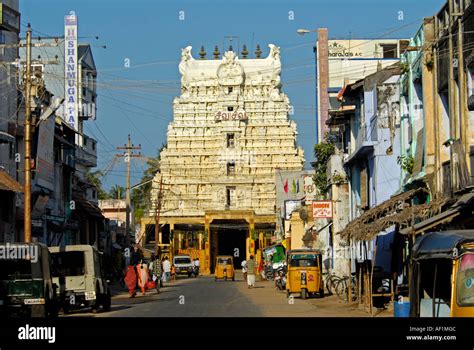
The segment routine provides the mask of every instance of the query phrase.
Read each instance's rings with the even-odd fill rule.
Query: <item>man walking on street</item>
[[[250,258],[248,262],[247,263],[247,278],[248,288],[253,288],[255,285],[255,263],[254,256],[250,254]]]
[[[247,281],[247,261],[245,260],[243,260],[241,264],[243,276],[245,281],[246,279]]]
[[[166,256],[164,261],[163,264],[163,271],[165,278],[165,282],[166,282],[170,281],[171,277],[171,264],[169,260],[168,256]]]
[[[162,287],[162,272],[163,272],[161,260],[157,257],[153,256],[153,260],[151,264],[152,265],[150,269],[152,272],[153,276],[153,280],[156,284],[156,289],[159,294],[160,287]]]

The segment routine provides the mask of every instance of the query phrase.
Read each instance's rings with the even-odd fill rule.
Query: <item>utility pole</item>
[[[453,23],[454,25],[453,16],[453,0],[448,0],[448,14],[449,18],[448,25],[448,47],[449,51],[448,62],[449,71],[448,90],[449,88],[448,95],[449,110],[450,122],[450,137],[452,140],[456,139],[457,129],[456,113],[455,102],[455,91],[454,70],[454,66],[453,62],[454,58],[453,39]],[[453,154],[453,148],[451,145],[450,150],[450,172],[451,176],[450,191],[450,196],[452,196],[456,187],[456,180],[455,163],[454,165],[455,158]]]
[[[141,150],[141,145],[135,146],[131,143],[131,138],[129,133],[128,140],[127,144],[122,147],[117,147],[116,150],[125,150],[126,152],[122,154],[117,154],[118,157],[125,157],[125,161],[127,164],[126,187],[126,243],[128,248],[130,245],[130,215],[131,207],[130,184],[130,170],[131,158],[136,157],[136,158],[141,157],[141,153],[135,154],[131,151],[136,150]]]
[[[458,36],[457,40],[458,54],[458,71],[459,93],[459,101],[460,105],[459,112],[459,121],[460,125],[459,132],[459,138],[461,139],[460,146],[463,151],[458,157],[464,156],[466,159],[459,160],[461,164],[465,163],[468,168],[470,163],[469,158],[469,152],[468,152],[470,144],[469,142],[468,131],[469,128],[467,118],[467,99],[466,78],[464,68],[464,58],[463,31],[462,16],[465,14],[461,6],[459,9],[460,12],[455,14],[457,17],[457,24]],[[468,170],[460,168],[462,172],[466,172]]]
[[[157,205],[155,213],[155,255],[157,258],[159,253],[160,247],[159,248],[160,239],[160,216],[162,200],[162,196],[163,178],[162,174],[159,175],[161,175],[160,179],[160,183],[157,201]]]
[[[24,172],[25,170],[24,179],[24,238],[25,242],[31,242],[32,238],[31,229],[31,158],[31,31],[30,23],[26,33],[26,63],[25,92],[25,130],[24,145],[25,149],[24,164]]]

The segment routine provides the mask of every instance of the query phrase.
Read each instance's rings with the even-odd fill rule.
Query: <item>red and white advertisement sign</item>
[[[313,218],[332,218],[333,214],[332,201],[313,201],[312,205],[313,213]]]

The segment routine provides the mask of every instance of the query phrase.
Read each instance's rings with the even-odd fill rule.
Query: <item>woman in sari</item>
[[[135,297],[136,292],[135,291],[137,283],[137,274],[135,268],[136,267],[132,265],[128,266],[126,274],[124,279],[125,283],[126,284],[129,291],[130,297],[131,298]]]
[[[146,264],[142,262],[137,266],[138,278],[138,284],[140,288],[143,295],[145,295],[146,288],[149,277],[148,268]]]

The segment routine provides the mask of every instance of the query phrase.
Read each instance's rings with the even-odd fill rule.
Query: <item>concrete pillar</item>
[[[211,236],[210,227],[210,223],[209,218],[205,217],[205,231],[207,235],[207,240],[205,243],[205,257],[206,255],[205,264],[205,273],[210,274],[211,259],[210,254],[210,244]]]
[[[248,248],[247,261],[250,257],[250,255],[254,255],[255,257],[255,243],[253,235],[254,235],[255,228],[255,224],[253,218],[249,218],[251,219],[248,219],[249,225],[249,246]]]
[[[146,239],[145,235],[146,229],[146,221],[142,219],[140,222],[140,241],[138,242],[137,243],[143,247],[144,243]]]
[[[174,223],[170,223],[169,226],[169,234],[174,231],[174,225],[175,225]],[[162,233],[162,232],[160,229],[159,236],[159,240],[160,244],[163,244]],[[171,239],[170,242],[171,244]]]
[[[435,119],[433,116],[435,115],[433,94],[434,88],[434,81],[433,74],[434,70],[423,63],[422,68],[423,110],[425,141],[425,171],[427,175],[434,175],[436,168],[436,146],[435,142],[436,134]],[[426,62],[433,58],[431,44],[434,37],[434,18],[424,18],[423,30],[425,43],[423,47],[423,53],[424,61]],[[435,184],[436,180],[432,183]]]

